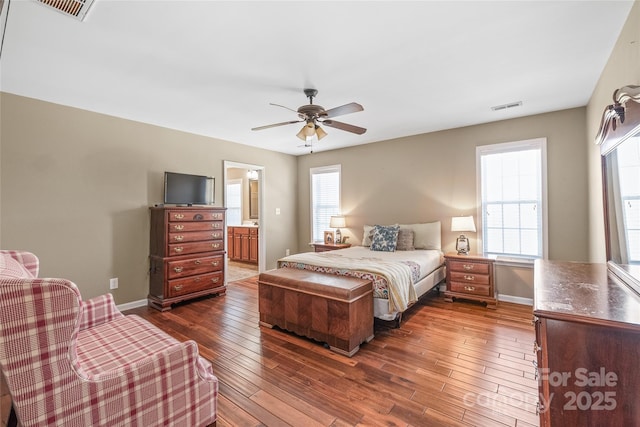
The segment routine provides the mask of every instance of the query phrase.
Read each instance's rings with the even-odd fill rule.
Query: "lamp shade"
[[[327,136],[327,134],[320,126],[316,126],[316,133],[318,140],[320,140],[326,136]]]
[[[473,216],[463,216],[461,217],[452,217],[451,224],[451,231],[464,232],[475,232],[476,228],[474,223]]]
[[[330,219],[330,223],[329,227],[332,228],[342,228],[346,227],[346,220],[344,216],[331,216]]]

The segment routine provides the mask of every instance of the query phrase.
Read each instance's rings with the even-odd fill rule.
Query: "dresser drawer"
[[[184,232],[199,231],[218,230],[222,231],[224,226],[224,221],[205,221],[199,222],[173,222],[168,224],[168,232]]]
[[[187,260],[173,261],[167,262],[167,277],[171,279],[219,271],[223,269],[224,261],[223,256],[219,255],[215,256],[198,258],[191,258]]]
[[[224,221],[224,212],[213,212],[209,210],[173,210],[168,213],[170,222],[178,222],[201,221]]]
[[[220,272],[211,273],[179,279],[169,280],[168,282],[169,288],[168,292],[170,297],[174,297],[221,286],[223,285],[223,274],[221,270]]]
[[[490,285],[490,276],[487,274],[463,273],[461,272],[452,271],[450,274],[450,278],[452,282],[460,282],[464,283],[473,284]]]
[[[219,240],[223,239],[224,234],[223,230],[213,230],[215,231],[191,232],[181,232],[169,233],[169,243],[193,242],[196,241]]]
[[[469,283],[452,281],[450,285],[451,291],[461,293],[472,295],[490,296],[490,286],[487,284]]]
[[[456,261],[452,260],[447,263],[451,271],[466,272],[470,272],[482,274],[489,274],[489,264],[485,263],[466,262],[462,261]]]
[[[224,250],[224,244],[223,240],[214,240],[216,241],[201,242],[183,243],[169,244],[168,256],[176,256],[195,253],[217,251]]]

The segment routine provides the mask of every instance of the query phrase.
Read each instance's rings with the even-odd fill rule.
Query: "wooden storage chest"
[[[331,350],[350,357],[358,351],[361,343],[370,341],[374,337],[373,326],[373,291],[371,281],[292,268],[282,268],[261,273],[259,277],[259,302],[260,324],[269,327],[277,326],[281,328],[328,344]]]

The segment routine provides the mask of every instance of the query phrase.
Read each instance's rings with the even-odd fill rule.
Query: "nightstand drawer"
[[[459,282],[472,284],[489,285],[490,283],[490,276],[487,274],[479,274],[465,273],[452,271],[450,274],[450,278],[452,282]]]
[[[459,261],[455,261],[451,260],[448,264],[451,271],[467,272],[471,272],[481,274],[489,274],[489,264],[485,263],[479,263]]]
[[[450,287],[451,285],[451,291],[466,294],[475,295],[490,296],[490,287],[488,284],[468,283],[458,282],[452,281]]]

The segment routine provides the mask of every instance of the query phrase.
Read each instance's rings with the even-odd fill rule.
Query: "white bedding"
[[[374,298],[386,299],[389,313],[401,312],[416,301],[418,296],[414,288],[416,284],[443,265],[443,253],[439,250],[422,250],[389,252],[377,251],[371,251],[368,247],[354,246],[349,248],[333,251],[317,253],[304,253],[293,255],[278,260],[278,267],[283,267],[307,269],[332,274],[348,275],[358,277],[370,276],[373,282],[374,290]]]

